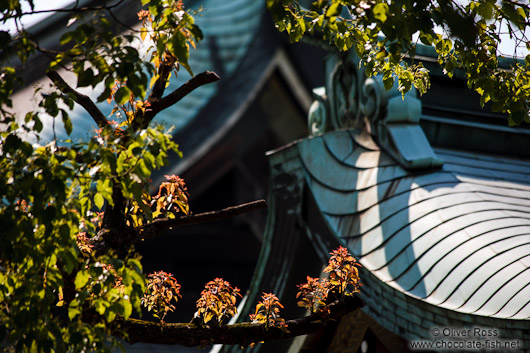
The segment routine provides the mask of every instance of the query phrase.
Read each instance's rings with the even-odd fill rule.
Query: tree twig
[[[204,327],[194,323],[158,323],[134,319],[125,320],[121,324],[122,333],[126,334],[129,343],[178,344],[188,346],[194,346],[214,344],[229,344],[247,345],[254,342],[269,341],[294,337],[314,332],[326,325],[331,320],[337,320],[346,314],[363,306],[362,302],[356,295],[343,297],[339,300],[328,305],[329,315],[324,318],[318,314],[313,314],[300,318],[286,321],[287,331],[276,327],[265,328],[264,324],[243,323],[227,325]],[[120,335],[119,330],[115,334]]]
[[[93,7],[87,6],[79,8],[78,5],[78,1],[76,1],[76,5],[72,8],[59,8],[43,10],[34,10],[23,12],[17,17],[21,17],[23,16],[39,14],[56,13],[62,13],[83,12],[105,10],[114,8],[122,4],[126,0],[119,0],[118,2],[112,5],[95,6]]]
[[[175,90],[170,94],[154,104],[153,110],[161,111],[176,103],[197,88],[203,85],[215,82],[221,79],[215,72],[211,71],[205,71],[195,76],[181,86]]]
[[[63,78],[55,71],[50,71],[46,73],[49,79],[57,86],[62,93],[66,94],[71,95],[74,101],[82,106],[90,115],[99,127],[106,127],[109,123],[103,114],[91,99],[87,96],[75,90],[65,82]]]
[[[258,200],[234,206],[219,210],[208,212],[172,219],[157,219],[138,230],[139,235],[139,239],[145,239],[154,238],[162,232],[175,227],[217,221],[232,217],[255,210],[266,208],[267,204],[265,200]]]
[[[152,94],[149,96],[148,101],[150,104],[150,108],[146,110],[143,116],[137,115],[135,118],[140,127],[145,128],[159,112],[171,106],[179,101],[191,92],[200,86],[218,81],[220,78],[214,71],[205,71],[195,76],[165,97],[161,98],[162,93]],[[154,84],[156,88],[158,81]]]

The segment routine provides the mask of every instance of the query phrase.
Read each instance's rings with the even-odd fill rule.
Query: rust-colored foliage
[[[17,205],[17,209],[21,210],[23,213],[27,213],[29,208],[28,203],[23,199],[18,199],[15,204]]]
[[[361,285],[357,267],[361,266],[349,252],[346,248],[339,246],[340,247],[330,253],[331,256],[329,260],[328,265],[323,271],[329,274],[329,279],[320,279],[307,276],[307,282],[303,284],[298,285],[299,291],[296,297],[300,299],[297,305],[308,309],[313,313],[319,312],[323,314],[327,314],[326,306],[329,294],[333,294],[339,298],[344,295],[350,295],[359,291],[359,286]]]
[[[171,273],[167,273],[163,271],[159,271],[148,275],[148,280],[147,289],[142,300],[142,305],[148,309],[148,311],[153,311],[153,316],[157,318],[162,322],[169,311],[174,311],[175,307],[172,302],[178,302],[178,299],[181,298],[180,289],[181,287]]]
[[[93,245],[91,244],[90,243],[89,239],[86,234],[86,232],[78,232],[76,242],[79,249],[83,254],[88,254],[92,253],[93,249]]]
[[[186,186],[184,180],[178,176],[174,175],[165,175],[166,181],[161,184],[157,195],[153,197],[152,204],[155,205],[156,209],[153,214],[153,219],[160,215],[169,216],[180,211],[187,215],[189,212],[188,195]]]
[[[137,13],[139,20],[143,22],[144,26],[145,25],[145,21],[149,18],[150,14],[151,13],[147,10],[143,9]]]
[[[189,212],[188,193],[184,180],[178,176],[174,175],[165,175],[166,181],[161,183],[157,195],[152,197],[149,193],[145,192],[140,200],[130,199],[125,214],[127,221],[127,225],[131,226],[135,228],[140,228],[152,219],[161,218],[174,218],[177,213],[181,212],[188,216]]]
[[[250,320],[254,323],[260,323],[265,324],[265,328],[273,327],[286,328],[285,319],[280,317],[280,309],[284,307],[280,302],[276,295],[272,293],[263,293],[262,300],[256,306],[255,313],[250,315]]]
[[[231,287],[229,283],[221,278],[217,278],[205,284],[205,289],[201,292],[201,296],[196,304],[198,309],[195,315],[204,325],[210,323],[221,324],[224,320],[233,316],[237,313],[236,302],[238,296],[241,297],[240,290],[236,287]]]
[[[307,283],[297,285],[299,291],[296,296],[296,298],[300,299],[297,304],[301,307],[307,308],[313,313],[318,312],[322,312],[323,308],[326,304],[326,303],[330,289],[330,282],[326,279],[313,278],[307,275]]]
[[[340,295],[350,295],[359,291],[360,281],[357,267],[361,265],[356,260],[348,251],[347,248],[341,246],[329,254],[331,255],[328,265],[324,270],[324,272],[329,273],[329,278],[330,288],[333,293]]]

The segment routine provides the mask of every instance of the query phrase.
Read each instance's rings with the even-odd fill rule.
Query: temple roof
[[[308,184],[318,206],[335,235],[345,243],[366,269],[372,272],[382,282],[410,296],[440,307],[460,312],[499,318],[529,319],[530,312],[530,163],[520,160],[445,149],[435,149],[436,154],[446,162],[441,168],[424,172],[408,171],[399,165],[366,136],[355,129],[330,133],[300,142],[297,146]]]
[[[502,116],[486,122],[472,120],[479,116],[470,103],[468,110],[432,110],[433,97],[425,107],[414,90],[402,95],[397,86],[387,92],[380,77],[366,77],[354,54],[341,57],[328,57],[326,64],[327,77],[326,86],[314,90],[314,100],[308,115],[311,136],[269,153],[272,181],[271,206],[259,270],[256,274],[253,296],[264,290],[274,290],[286,301],[293,285],[300,281],[300,272],[291,265],[295,263],[309,271],[314,262],[326,263],[330,250],[339,245],[347,246],[362,265],[360,276],[363,285],[359,295],[365,304],[362,311],[383,329],[406,340],[432,340],[431,329],[435,327],[488,327],[498,329],[501,338],[519,339],[524,350],[530,349],[530,165],[519,144],[528,142],[529,133],[501,125]],[[450,108],[457,103],[466,107],[467,96],[460,102],[437,102]],[[289,273],[279,276],[269,275],[290,268]],[[341,324],[362,327],[345,318]],[[337,352],[347,347],[338,345]]]

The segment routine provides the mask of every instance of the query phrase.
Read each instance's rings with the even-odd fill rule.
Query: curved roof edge
[[[524,350],[530,351],[530,306],[527,293],[530,287],[529,276],[524,276],[524,270],[530,268],[530,247],[526,245],[530,231],[530,219],[528,211],[530,196],[530,162],[440,149],[435,149],[446,161],[443,168],[418,172],[406,171],[365,135],[354,129],[336,131],[298,141],[269,154],[272,177],[270,211],[263,248],[248,302],[265,290],[277,293],[282,301],[289,301],[290,287],[298,283],[294,277],[295,267],[302,267],[307,275],[312,263],[324,264],[330,251],[340,244],[347,246],[363,265],[360,276],[363,282],[360,295],[366,305],[362,310],[383,327],[408,341],[433,340],[432,328],[495,328],[502,339],[517,340]],[[311,259],[309,251],[302,257],[296,249],[304,244],[301,238],[310,243],[316,256]],[[418,280],[421,285],[410,291],[406,286]],[[280,276],[273,276],[278,271],[288,272]],[[506,271],[515,279],[510,283]],[[242,316],[253,308],[245,307]]]

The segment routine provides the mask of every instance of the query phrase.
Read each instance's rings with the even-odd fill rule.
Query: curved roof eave
[[[443,168],[420,171],[406,171],[383,151],[373,149],[373,145],[360,140],[358,130],[342,130],[303,140],[295,145],[308,187],[329,228],[339,241],[346,244],[364,267],[366,285],[363,298],[367,299],[368,310],[373,310],[388,327],[398,323],[387,321],[400,312],[403,319],[425,329],[436,325],[445,326],[447,322],[435,318],[451,315],[454,323],[482,325],[494,325],[495,319],[503,319],[502,327],[530,329],[530,163],[526,161],[438,148],[434,152],[445,160]],[[377,299],[385,291],[385,305]],[[393,331],[403,335],[397,325]],[[405,328],[412,335],[417,333]]]

